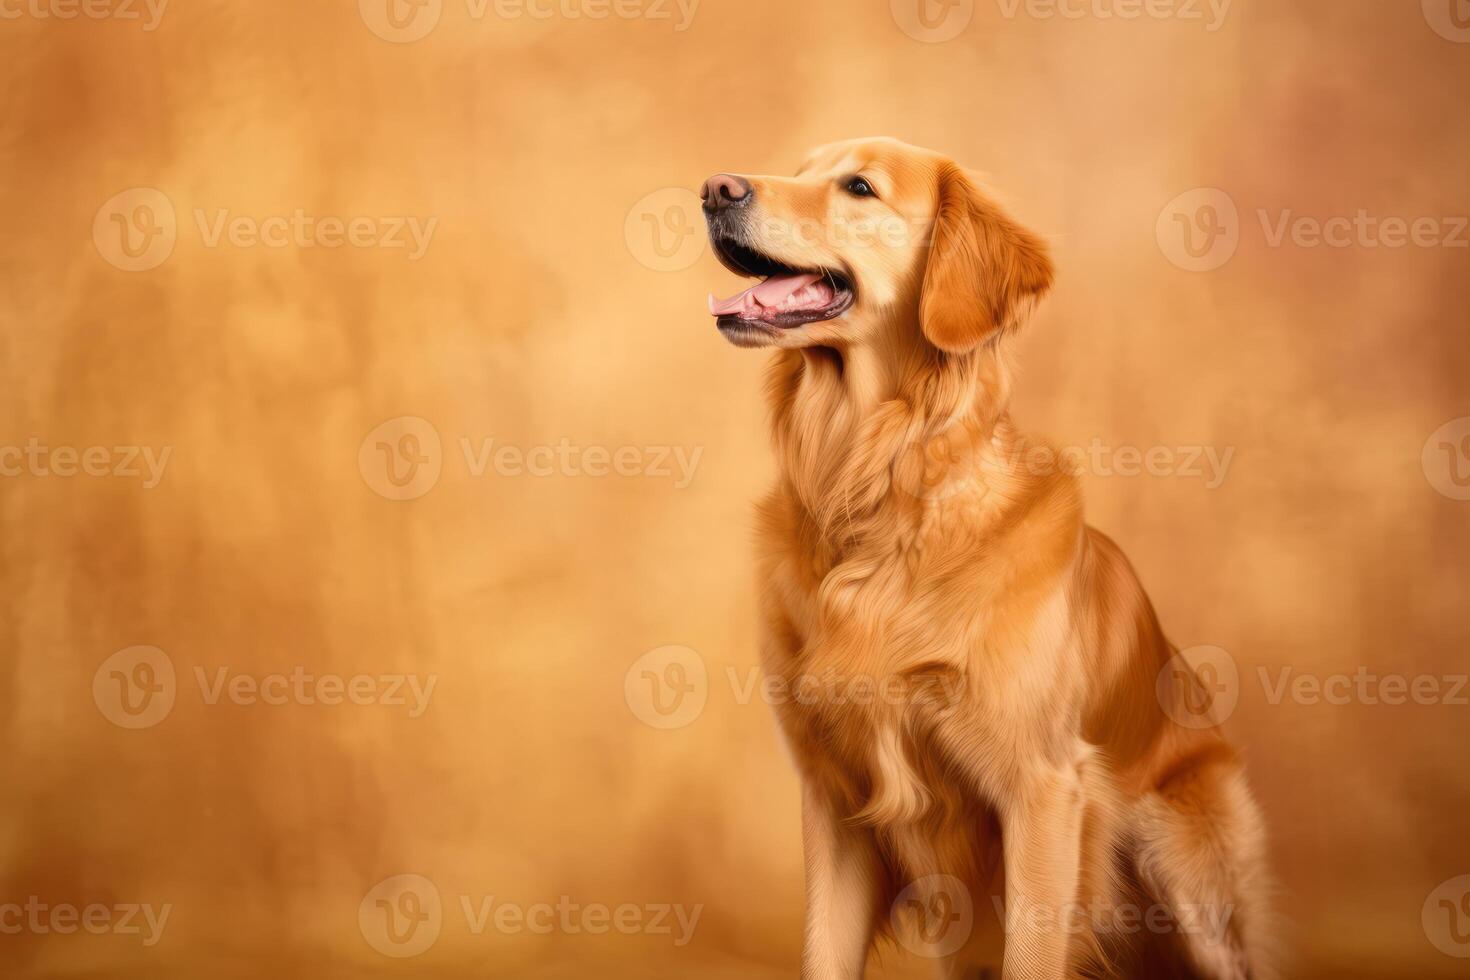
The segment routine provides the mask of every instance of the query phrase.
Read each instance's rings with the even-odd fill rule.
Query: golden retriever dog
[[[738,347],[774,347],[767,390],[780,477],[759,511],[763,668],[802,696],[780,699],[779,718],[801,774],[807,910],[802,977],[861,978],[875,938],[908,936],[952,978],[1193,977],[1263,980],[1266,880],[1262,823],[1236,756],[1208,712],[1210,689],[1169,643],[1131,566],[1114,542],[1084,523],[1078,481],[1066,466],[1044,466],[1008,416],[1014,338],[1054,278],[1046,245],[983,193],[972,175],[942,155],[883,138],[822,146],[790,178],[717,174],[702,189],[712,247],[729,270],[761,281],[729,300],[709,299],[720,332]]]

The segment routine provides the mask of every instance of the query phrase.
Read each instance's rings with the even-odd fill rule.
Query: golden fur
[[[839,318],[775,331],[758,345],[777,347],[767,385],[780,479],[759,510],[764,668],[797,688],[803,678],[823,678],[823,691],[886,688],[892,696],[794,698],[778,712],[802,775],[808,902],[803,977],[857,978],[900,890],[924,899],[945,875],[962,882],[974,904],[975,926],[963,947],[942,957],[944,976],[975,977],[1001,965],[1005,979],[1106,975],[1261,979],[1265,881],[1261,822],[1234,754],[1216,728],[1178,725],[1159,673],[1179,664],[1131,567],[1114,543],[1084,523],[1078,481],[1059,467],[1040,467],[1008,416],[1012,338],[1053,280],[1046,246],[979,191],[974,179],[946,157],[890,140],[860,140],[819,148],[793,178],[752,177],[745,242],[793,267],[842,271],[855,285],[856,302]],[[1138,929],[1100,928],[1159,906],[1174,917],[1170,924]],[[853,196],[843,183],[859,173],[877,196]],[[1213,914],[1220,930],[1190,929],[1186,918]],[[1085,909],[1085,929],[1066,916]]]

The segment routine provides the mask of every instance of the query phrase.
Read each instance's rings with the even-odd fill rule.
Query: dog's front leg
[[[879,900],[880,866],[876,845],[869,830],[845,825],[836,815],[828,799],[809,782],[803,787],[803,839],[805,855],[806,915],[802,970],[802,980],[858,980],[863,976],[868,949],[871,942]]]
[[[1084,785],[1078,766],[1068,765],[1033,775],[1002,814],[1004,856],[1006,871],[1006,937],[1003,972],[1004,980],[1057,980],[1066,976],[1070,944],[1077,925],[1081,835],[1084,806]]]

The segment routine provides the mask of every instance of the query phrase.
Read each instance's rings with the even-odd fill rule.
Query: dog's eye
[[[862,197],[877,197],[876,193],[866,179],[860,176],[855,176],[848,179],[845,185],[845,190],[855,196]]]

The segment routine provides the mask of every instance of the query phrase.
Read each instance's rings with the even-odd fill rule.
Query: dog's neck
[[[767,383],[782,490],[794,499],[826,552],[836,557],[849,551],[877,524],[887,527],[895,520],[916,521],[953,491],[946,481],[961,479],[982,464],[982,456],[1006,457],[1016,439],[1007,415],[1010,386],[1004,339],[960,357],[945,355],[924,344],[896,351],[857,346],[840,351],[822,347],[781,353],[773,362]]]

